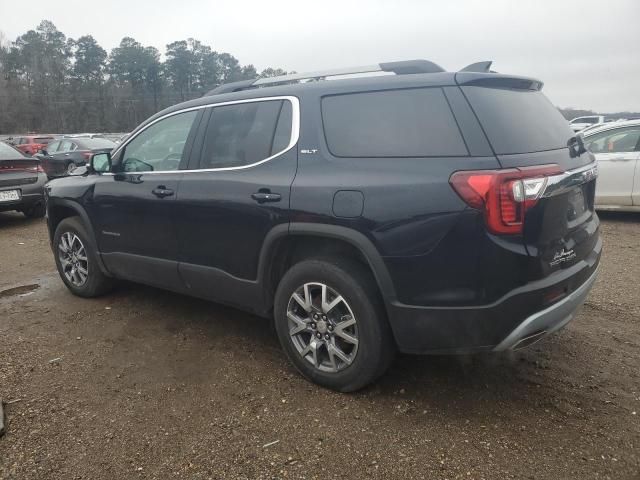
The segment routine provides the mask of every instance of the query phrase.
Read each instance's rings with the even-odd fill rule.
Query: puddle
[[[34,292],[36,289],[40,288],[40,284],[30,284],[28,285],[23,285],[15,287],[0,291],[0,298],[3,298],[20,295],[20,296],[27,295]]]

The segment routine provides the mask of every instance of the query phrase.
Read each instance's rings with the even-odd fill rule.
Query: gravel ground
[[[287,363],[267,322],[236,310],[142,286],[123,284],[112,294],[92,301],[72,296],[57,277],[43,221],[26,220],[19,214],[0,213],[0,396],[6,404],[7,432],[0,440],[0,479],[326,478],[525,479],[640,479],[640,254],[640,215],[602,215],[605,252],[597,285],[576,319],[564,330],[529,349],[514,354],[459,357],[399,357],[387,375],[366,390],[349,396],[324,390],[301,379]]]

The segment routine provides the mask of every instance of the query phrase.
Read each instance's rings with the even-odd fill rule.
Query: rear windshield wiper
[[[578,135],[572,137],[568,140],[567,145],[568,146],[571,158],[578,157],[587,151],[583,141],[582,136],[578,134]]]

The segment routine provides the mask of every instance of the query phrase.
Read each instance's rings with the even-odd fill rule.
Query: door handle
[[[165,186],[161,185],[156,188],[152,190],[152,194],[160,198],[162,198],[174,195],[174,191],[170,189],[167,189]]]
[[[281,195],[277,193],[273,193],[267,189],[260,189],[259,191],[252,194],[251,198],[259,203],[273,202],[277,202],[281,200]]]

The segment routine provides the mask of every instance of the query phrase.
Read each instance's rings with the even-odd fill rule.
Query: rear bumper
[[[498,345],[493,350],[500,351],[515,349],[530,345],[541,338],[562,328],[573,319],[576,309],[584,303],[597,277],[597,268],[587,280],[571,294],[546,309],[532,315],[527,318],[519,325]]]
[[[38,203],[44,203],[44,185],[48,179],[44,173],[39,173],[37,181],[35,183],[12,186],[6,186],[0,187],[0,190],[12,190],[17,189],[21,191],[21,196],[20,200],[11,202],[4,202],[0,203],[0,211],[24,210]]]
[[[517,288],[490,305],[462,307],[430,307],[414,306],[393,302],[387,305],[390,323],[399,349],[405,353],[424,354],[450,354],[513,349],[525,346],[561,328],[571,320],[575,311],[585,300],[596,278],[602,245],[600,238],[594,249],[588,257],[567,268],[541,279]],[[552,305],[545,301],[548,295],[561,289],[566,294]]]

